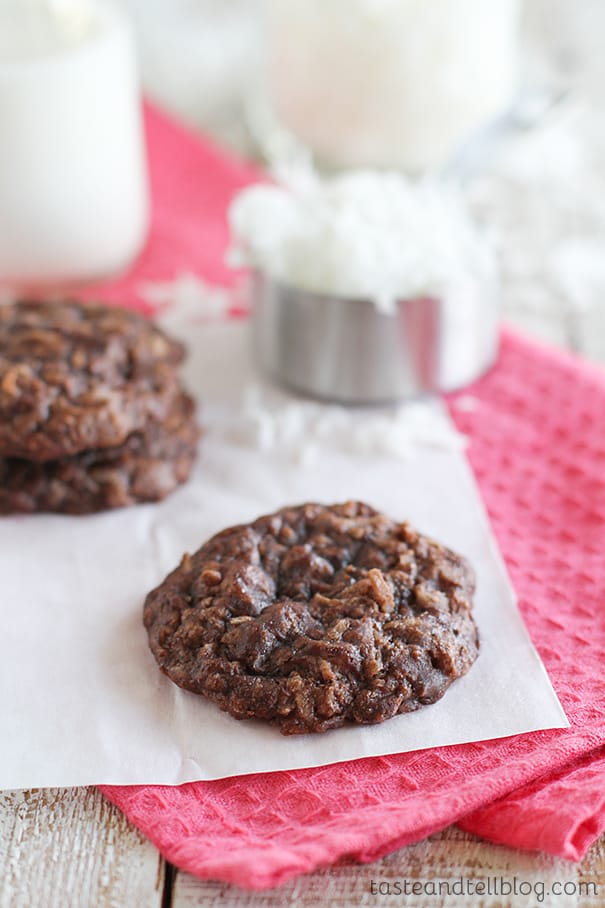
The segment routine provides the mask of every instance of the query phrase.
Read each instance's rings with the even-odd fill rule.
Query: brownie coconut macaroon
[[[162,671],[179,686],[207,697],[237,719],[256,718],[275,724],[283,734],[321,732],[350,723],[374,724],[432,703],[441,698],[452,682],[469,671],[479,652],[478,633],[471,612],[475,582],[472,569],[460,555],[358,501],[337,505],[306,504],[261,517],[252,523],[229,528],[210,539],[194,555],[185,555],[179,566],[145,599],[144,616],[150,647]]]
[[[0,513],[51,511],[80,514],[163,498],[188,477],[195,456],[199,434],[195,421],[194,404],[181,385],[178,369],[185,355],[184,347],[142,315],[123,308],[69,300],[52,302],[21,301],[0,307]]]

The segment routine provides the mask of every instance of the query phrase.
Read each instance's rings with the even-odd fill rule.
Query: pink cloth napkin
[[[469,456],[520,601],[524,618],[570,721],[571,729],[546,731],[503,739],[363,760],[300,771],[257,775],[179,786],[106,787],[102,789],[174,864],[201,877],[217,878],[252,888],[273,887],[296,875],[344,859],[370,861],[459,820],[465,828],[502,843],[579,859],[605,827],[605,713],[602,672],[605,649],[605,419],[605,374],[567,354],[554,352],[506,331],[497,366],[470,390],[472,408],[455,396],[449,401],[453,419],[471,439]],[[143,280],[167,280],[184,269],[217,283],[229,280],[222,262],[227,236],[224,208],[235,190],[257,176],[252,168],[236,162],[153,111],[146,111],[154,202],[152,239],[140,260],[122,281],[92,291],[109,298],[137,302],[137,288]]]

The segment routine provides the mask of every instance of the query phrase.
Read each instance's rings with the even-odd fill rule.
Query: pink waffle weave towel
[[[449,408],[459,428],[471,438],[469,456],[520,601],[522,613],[570,721],[571,729],[540,732],[498,740],[369,759],[313,769],[242,777],[180,786],[103,787],[103,792],[150,838],[171,863],[200,877],[216,878],[251,888],[274,887],[292,877],[346,858],[368,862],[455,822],[495,841],[579,860],[605,827],[605,712],[602,671],[605,648],[605,419],[605,374],[564,353],[554,352],[506,331],[497,367],[470,390],[473,407],[453,396]],[[256,176],[251,168],[232,160],[151,110],[147,114],[154,204],[153,231],[148,248],[128,277],[109,288],[95,288],[103,297],[136,301],[140,281],[169,279],[182,269],[220,283],[229,279],[222,264],[227,237],[225,207],[233,192]]]

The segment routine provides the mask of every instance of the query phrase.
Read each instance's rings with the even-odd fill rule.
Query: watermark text
[[[580,896],[595,897],[599,894],[596,882],[568,880],[554,880],[548,881],[521,879],[515,876],[510,878],[495,875],[487,877],[473,878],[460,877],[449,879],[394,879],[370,880],[370,894],[376,896],[436,896],[440,897],[447,896],[531,896],[538,903],[542,903],[549,897]]]

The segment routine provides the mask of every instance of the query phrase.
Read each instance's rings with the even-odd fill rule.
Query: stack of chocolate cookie
[[[194,402],[183,388],[177,371],[185,352],[183,346],[163,333],[153,322],[130,310],[93,303],[22,301],[0,307],[0,513],[56,512],[82,514],[144,502],[161,500],[189,477],[199,438]]]

